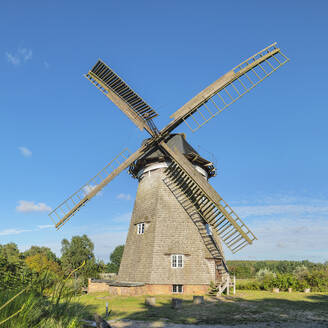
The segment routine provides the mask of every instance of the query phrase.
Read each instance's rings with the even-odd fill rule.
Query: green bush
[[[297,281],[297,285],[295,289],[297,291],[304,291],[304,289],[309,288],[311,287],[308,282],[304,279],[300,279]]]
[[[318,271],[323,270],[327,270],[328,266],[328,262],[324,263],[315,263],[307,261],[246,261],[242,261],[234,260],[232,261],[227,261],[227,265],[230,271],[235,274],[238,279],[242,279],[255,278],[257,273],[261,270],[268,270],[277,274],[295,274],[301,277],[308,272]]]
[[[237,282],[236,285],[236,289],[241,290],[259,290],[263,289],[260,282],[259,282],[255,280],[253,281],[247,281],[246,283],[242,282]]]
[[[277,276],[276,275],[276,274],[268,269],[269,268],[263,268],[265,269],[260,269],[256,274],[255,276],[258,281],[262,281],[266,279],[271,279]]]
[[[317,270],[309,273],[304,276],[305,281],[312,290],[313,291],[320,292],[324,292],[328,291],[328,270]]]
[[[328,292],[328,269],[318,270],[314,270],[311,272],[302,270],[302,274],[298,274],[297,270],[295,274],[288,273],[286,274],[274,274],[268,270],[264,269],[260,269],[258,276],[258,279],[245,282],[237,281],[236,288],[240,290],[272,290],[272,288],[278,288],[282,291],[287,291],[289,287],[296,291],[304,291],[304,289],[309,288],[314,292]]]
[[[296,276],[289,274],[277,274],[276,277],[272,278],[268,283],[265,288],[266,290],[274,288],[278,288],[283,291],[287,291],[289,287],[294,289],[294,291],[297,287],[298,283]]]
[[[3,290],[13,289],[18,290],[22,289],[26,286],[31,282],[33,278],[33,274],[31,270],[29,270],[24,261],[20,259],[17,259],[13,261],[9,261],[6,257],[0,255],[0,291]]]

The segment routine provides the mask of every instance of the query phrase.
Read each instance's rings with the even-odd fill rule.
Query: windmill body
[[[172,133],[178,126],[185,122],[193,132],[197,130],[259,84],[289,60],[274,43],[249,58],[215,81],[171,115],[172,121],[160,131],[152,120],[158,116],[155,110],[150,106],[108,66],[100,59],[86,75],[87,79],[112,101],[140,130],[145,130],[150,134],[150,138],[145,140],[140,148],[131,155],[128,150],[124,150],[96,175],[49,214],[58,229],[64,224],[113,179],[126,169],[139,180],[139,184],[125,248],[117,282],[110,284],[110,292],[115,294],[158,293],[195,293],[206,292],[210,282],[217,282],[218,294],[229,286],[229,276],[222,250],[221,241],[234,253],[253,243],[256,238],[244,222],[222,198],[209,183],[208,179],[215,175],[215,169],[212,163],[200,156],[186,141],[184,135]]]
[[[173,193],[171,193],[164,181],[166,177],[165,171],[169,165],[169,158],[160,151],[156,151],[149,156],[141,159],[131,170],[134,175],[139,181],[137,193],[124,252],[117,280],[123,286],[129,284],[142,284],[147,285],[147,293],[152,294],[162,293],[167,294],[172,292],[174,286],[181,286],[184,293],[207,293],[209,282],[220,279],[215,263],[223,261],[223,254],[220,242],[216,235],[211,235],[210,230],[205,221],[199,216],[190,217]],[[203,165],[209,162],[199,156],[196,152],[186,141],[184,135],[172,135],[167,143],[169,147],[177,146],[182,154],[190,158],[194,158],[193,164],[205,180],[213,173],[213,169]],[[175,261],[182,261],[174,267]]]

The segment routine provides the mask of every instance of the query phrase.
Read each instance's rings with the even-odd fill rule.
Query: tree
[[[82,236],[73,236],[70,242],[66,239],[62,239],[62,246],[61,251],[62,255],[61,260],[63,269],[67,274],[82,265],[83,261],[85,261],[85,265],[82,269],[78,271],[78,275],[82,276],[86,279],[86,278],[91,277],[97,274],[97,270],[95,261],[95,257],[93,252],[94,248],[94,245],[90,239],[85,234]]]
[[[37,246],[31,246],[31,248],[25,251],[23,254],[25,258],[37,255],[38,254],[44,255],[50,261],[55,262],[59,262],[59,261],[56,255],[52,252],[50,248],[42,246],[43,247]]]
[[[124,249],[124,245],[118,245],[110,255],[110,263],[108,263],[107,270],[109,272],[111,272],[118,273],[121,261],[123,254]]]
[[[106,272],[106,265],[103,260],[99,260],[98,258],[96,262],[97,272],[101,273],[99,272]]]
[[[15,262],[19,261],[20,253],[17,244],[13,243],[7,243],[9,244],[0,245],[0,256],[4,257],[10,262]]]
[[[25,261],[29,268],[35,272],[39,273],[43,273],[44,272],[49,271],[53,273],[58,274],[61,272],[60,267],[58,263],[54,261],[49,259],[46,255],[39,253],[36,254],[31,256],[26,257]]]

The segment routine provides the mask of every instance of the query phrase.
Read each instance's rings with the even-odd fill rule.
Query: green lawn
[[[275,322],[286,321],[315,321],[324,323],[328,323],[328,293],[314,293],[306,294],[297,292],[289,293],[282,292],[278,294],[265,291],[238,291],[235,296],[224,296],[218,300],[210,297],[205,298],[205,304],[195,306],[192,302],[192,296],[186,296],[180,297],[184,300],[182,309],[176,310],[170,308],[172,296],[156,296],[156,307],[149,307],[144,304],[145,296],[134,297],[110,296],[106,293],[100,293],[80,296],[75,301],[84,305],[88,305],[91,311],[104,315],[107,301],[112,312],[109,319],[160,320],[158,319],[165,319],[172,322],[181,323],[208,323],[235,324],[239,323],[275,321]]]

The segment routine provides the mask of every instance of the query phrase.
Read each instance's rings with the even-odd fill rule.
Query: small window
[[[183,255],[178,254],[175,254],[171,255],[171,267],[174,268],[182,268],[183,266]]]
[[[137,234],[144,234],[144,229],[145,223],[141,223],[137,224]]]
[[[212,229],[211,224],[210,226],[207,222],[206,224],[206,229],[207,235],[212,235]]]
[[[175,284],[173,285],[172,286],[172,292],[175,293],[183,293],[183,285]]]

